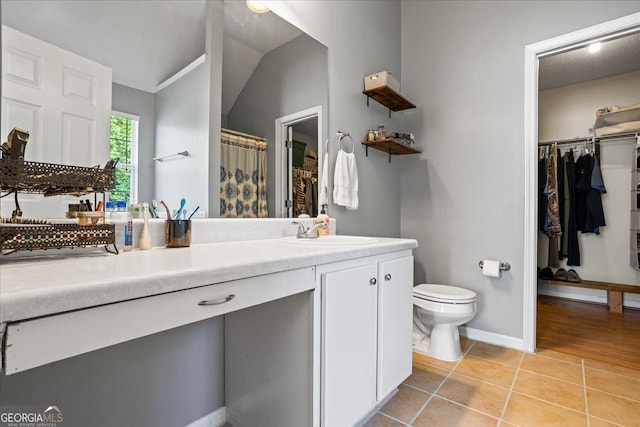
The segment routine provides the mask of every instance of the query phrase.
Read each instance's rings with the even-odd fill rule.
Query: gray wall
[[[140,117],[139,125],[138,146],[138,201],[142,202],[145,201],[150,202],[154,197],[154,163],[152,159],[154,155],[155,121],[155,95],[150,93],[118,84],[113,82],[112,99],[112,109],[116,111],[123,112],[136,115]]]
[[[309,36],[302,35],[267,54],[263,57],[227,115],[227,125],[229,129],[267,138],[268,201],[269,217],[275,217],[275,119],[316,106],[321,105],[325,115],[328,104],[328,78],[327,49]]]
[[[185,426],[224,405],[224,325],[222,316],[192,324],[75,357],[9,376],[0,375],[0,394],[3,406],[18,405],[57,405],[63,413],[65,427],[162,426],[170,427]]]
[[[518,338],[523,338],[523,297],[524,149],[524,49],[527,45],[639,11],[640,2],[602,2],[558,1],[550,2],[402,1],[402,89],[419,107],[403,116],[407,128],[413,131],[424,151],[421,156],[408,156],[402,160],[401,202],[402,206],[402,236],[418,238],[420,247],[414,251],[416,264],[416,283],[425,282],[459,285],[477,291],[479,295],[479,310],[470,327]],[[477,263],[484,258],[509,261],[513,269],[500,280],[491,280],[481,275]]]
[[[400,76],[400,1],[319,0],[314,2],[284,1],[270,3],[271,10],[289,21],[329,48],[329,142],[329,188],[331,192],[337,147],[334,135],[338,130],[349,132],[354,138],[359,178],[359,210],[352,211],[330,204],[328,214],[336,219],[339,234],[369,235],[391,237],[400,237],[400,157],[394,157],[390,165],[386,154],[372,150],[367,158],[362,144],[367,130],[383,122],[389,131],[399,129],[399,118],[403,113],[394,113],[389,121],[387,109],[372,101],[370,108],[366,107],[366,97],[362,94],[363,76],[386,69]],[[412,101],[412,95],[403,88],[402,92],[408,94]]]
[[[166,202],[170,209],[178,208],[180,199],[185,196],[187,203],[186,208],[191,211],[197,206],[208,213],[209,166],[209,73],[206,61],[169,86],[156,93],[156,137],[155,156],[165,156],[188,150],[189,157],[178,156],[155,164],[155,197]]]

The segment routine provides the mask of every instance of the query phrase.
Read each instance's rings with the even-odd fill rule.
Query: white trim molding
[[[154,94],[167,87],[187,74],[205,62],[206,58],[206,53],[200,56],[193,61],[175,74],[157,85],[155,89]]]
[[[317,106],[285,116],[275,119],[275,169],[274,173],[275,177],[275,216],[279,218],[282,217],[287,217],[287,211],[284,207],[284,202],[287,195],[287,179],[291,179],[290,174],[285,172],[287,151],[284,147],[284,143],[287,137],[287,127],[308,119],[313,117],[317,117],[318,153],[318,165],[319,179],[322,172],[324,147],[322,142],[324,136],[322,131],[323,125],[322,106]]]
[[[521,351],[527,351],[524,347],[523,339],[513,337],[477,329],[471,328],[464,326],[460,326],[459,329],[460,335],[467,337],[468,339],[475,340],[494,345]]]
[[[538,58],[596,41],[640,30],[640,13],[635,13],[630,15],[560,36],[545,40],[525,47],[525,64],[524,147],[525,180],[524,255],[524,287],[523,310],[523,350],[530,352],[536,351],[537,270],[537,168],[538,120]]]

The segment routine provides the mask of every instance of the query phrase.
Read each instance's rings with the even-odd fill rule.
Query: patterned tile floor
[[[542,349],[534,355],[461,338],[464,357],[456,362],[444,362],[414,353],[413,373],[399,388],[398,392],[366,423],[365,427],[410,426],[466,427],[503,426],[532,427],[596,427],[619,426],[640,427],[640,372],[630,369]]]

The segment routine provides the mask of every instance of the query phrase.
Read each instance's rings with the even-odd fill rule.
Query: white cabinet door
[[[377,400],[384,398],[410,375],[412,370],[412,315],[413,257],[409,256],[379,263],[378,316],[378,367]]]
[[[376,377],[376,325],[377,293],[378,283],[376,262],[366,265],[328,273],[322,274],[323,336],[323,358],[322,425],[326,427],[337,427],[352,426],[371,410],[375,403]]]

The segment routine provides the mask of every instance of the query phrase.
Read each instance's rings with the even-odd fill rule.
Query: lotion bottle
[[[321,213],[317,216],[316,221],[316,223],[323,223],[326,225],[326,229],[318,228],[317,231],[319,237],[326,236],[330,234],[329,225],[329,216],[326,214],[325,209],[325,205],[323,205],[321,211]]]
[[[143,214],[144,222],[139,242],[139,250],[147,250],[152,248],[150,234],[148,224],[148,220],[149,208],[148,203],[143,203]]]

